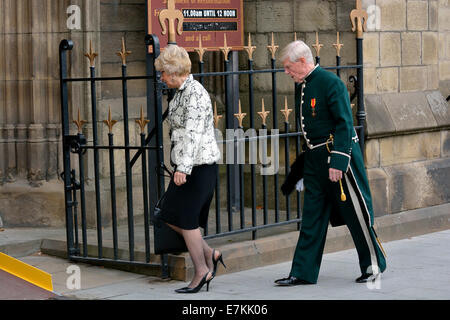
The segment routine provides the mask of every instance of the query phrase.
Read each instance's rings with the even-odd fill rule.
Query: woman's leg
[[[207,263],[205,259],[203,247],[203,239],[199,228],[192,230],[182,230],[182,234],[186,243],[190,255],[194,265],[195,272],[194,277],[188,287],[192,288],[197,286],[205,275],[206,273],[210,272]],[[212,273],[211,276],[206,279],[212,277]]]
[[[192,230],[185,230],[175,226],[168,224],[174,230],[182,235],[184,239],[190,255],[194,265],[194,276],[189,286],[191,288],[196,287],[200,282],[207,272],[210,272],[210,270],[207,261],[211,259],[205,259],[205,252],[204,245],[205,243],[207,247],[207,245],[202,236],[199,228]],[[212,255],[212,249],[211,252]]]
[[[202,242],[204,258],[208,267],[210,271],[213,271],[213,267],[212,254],[213,249],[208,245],[206,241],[202,238]],[[174,225],[166,224],[170,227],[175,231],[184,237],[182,232],[183,230],[182,229]],[[221,253],[217,250],[216,249],[214,259],[217,259],[220,254]]]
[[[208,267],[211,272],[212,272],[214,267],[213,264],[212,255],[213,249],[210,247],[209,246],[203,238],[203,251],[205,260]],[[216,249],[215,253],[216,257],[218,255],[218,251]]]

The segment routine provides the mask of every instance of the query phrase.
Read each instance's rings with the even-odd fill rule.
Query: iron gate
[[[119,265],[135,265],[152,266],[158,268],[163,265],[163,275],[167,275],[167,265],[166,256],[162,257],[162,263],[151,263],[150,209],[158,196],[164,189],[164,182],[162,178],[162,144],[161,83],[154,69],[152,57],[159,55],[159,41],[157,37],[149,36],[145,39],[147,47],[151,47],[153,54],[148,56],[152,62],[145,76],[127,76],[126,56],[130,53],[126,50],[124,39],[122,43],[122,50],[118,53],[122,60],[122,75],[118,77],[96,77],[95,62],[96,54],[91,47],[86,55],[90,61],[90,78],[68,78],[67,55],[74,47],[72,40],[63,40],[60,44],[60,74],[63,156],[63,165],[64,171],[61,175],[64,181],[68,258],[75,261]],[[109,129],[107,145],[100,144],[98,138],[97,99],[96,91],[97,82],[120,81],[122,86],[123,145],[115,145],[113,127],[118,122],[111,117],[111,109],[107,119],[103,121]],[[76,135],[70,134],[68,85],[75,82],[90,83],[92,136],[92,144],[88,142],[82,131],[85,120],[80,119],[80,110],[78,110],[78,119],[73,121],[79,130]],[[140,145],[131,145],[130,140],[128,95],[128,83],[132,80],[147,80],[147,113],[155,125],[151,128],[146,124],[150,121],[144,118],[143,108],[141,108],[141,118],[136,121],[141,128]],[[117,150],[124,150],[126,209],[128,244],[128,260],[123,257],[123,252],[120,251],[116,191],[115,154]],[[104,255],[103,226],[104,215],[101,203],[102,197],[99,156],[100,151],[108,151],[110,196],[111,204],[108,212],[111,216],[112,244],[112,253]],[[143,225],[145,256],[139,259],[135,258],[135,214],[134,207],[132,170],[139,157],[141,161],[141,174],[142,179]],[[93,154],[94,182],[95,186],[96,240],[97,253],[90,251],[88,238],[86,186],[85,155],[90,149]],[[71,155],[77,155],[78,175],[72,167]],[[137,149],[140,153],[131,160],[131,153]],[[157,145],[149,146],[150,138],[156,139]],[[152,175],[148,168],[156,169]],[[79,237],[79,227],[81,227],[81,241]],[[151,180],[154,190],[149,184]]]
[[[147,54],[147,74],[142,76],[131,76],[127,74],[125,41],[122,45],[122,75],[117,77],[95,77],[95,54],[91,48],[86,55],[90,61],[90,78],[68,78],[67,54],[75,47],[71,40],[63,40],[60,45],[60,71],[63,156],[64,171],[61,175],[64,181],[68,258],[75,261],[113,265],[138,265],[159,269],[163,277],[168,276],[167,255],[156,258],[152,254],[152,243],[158,240],[158,234],[151,234],[153,207],[165,188],[164,169],[163,122],[169,111],[163,112],[163,95],[170,101],[174,92],[166,89],[153,65],[160,51],[158,37],[149,34],[144,41],[153,54]],[[285,71],[276,67],[276,47],[272,36],[272,43],[268,48],[272,55],[270,69],[254,70],[252,55],[255,49],[249,36],[248,46],[244,48],[248,55],[247,70],[233,70],[230,61],[232,49],[226,46],[226,38],[222,49],[224,60],[222,72],[204,72],[203,51],[200,43],[197,51],[199,55],[198,72],[193,75],[202,83],[207,79],[220,78],[224,79],[224,106],[225,128],[233,132],[232,136],[224,136],[218,128],[220,115],[214,110],[218,144],[226,148],[233,158],[220,164],[213,209],[204,235],[206,239],[229,236],[241,233],[251,233],[251,238],[256,239],[258,230],[295,224],[298,231],[301,223],[301,192],[279,199],[280,174],[287,174],[292,157],[300,151],[301,132],[298,117],[299,104],[290,110],[286,101],[283,109],[278,106],[277,87],[277,75]],[[96,89],[97,82],[121,81],[122,90],[123,144],[115,143],[113,128],[117,121],[113,119],[110,112],[103,128],[108,130],[108,144],[99,142]],[[92,128],[92,141],[88,141],[83,133],[83,121],[78,110],[78,119],[74,120],[78,130],[78,134],[71,134],[69,118],[69,84],[77,82],[88,83],[90,88],[90,109]],[[355,87],[350,101],[356,100],[357,107],[356,118],[360,145],[364,148],[364,123],[362,38],[357,38],[357,65],[342,65],[338,47],[336,57],[336,66],[323,68],[335,71],[339,77],[342,69],[356,69],[356,75],[348,79]],[[147,80],[147,120],[141,107],[141,117],[137,120],[140,130],[139,141],[133,145],[130,141],[128,83],[132,80]],[[126,227],[121,230],[127,233],[127,241],[119,241],[120,236],[118,220],[116,172],[115,160],[119,151],[124,153],[125,179]],[[261,101],[261,111],[255,110],[254,79],[257,74],[267,74],[271,76],[272,89],[269,110],[265,110],[264,101]],[[270,175],[261,174],[267,166],[267,142],[271,141],[271,146],[281,139],[284,143],[284,170]],[[237,77],[246,77],[248,81],[248,101],[243,102],[247,105],[249,121],[246,130],[254,130],[255,134],[245,135],[242,121],[244,117],[238,92],[233,91],[233,79]],[[261,143],[263,156],[262,165],[251,161],[247,163],[238,161],[240,146],[251,145],[257,141]],[[92,196],[87,200],[86,187],[86,165],[93,170],[94,189]],[[100,152],[105,153],[109,169],[107,178],[101,177]],[[141,168],[138,175],[142,182],[138,189],[133,185],[133,170],[140,162]],[[95,207],[95,225],[88,228],[88,215]],[[134,205],[138,191],[143,204],[137,215]],[[282,113],[285,118],[283,129],[278,128],[278,112]],[[267,131],[267,115],[272,116],[271,133]],[[254,121],[257,113],[261,118],[261,125],[257,129]],[[108,197],[110,204],[105,211],[101,204]],[[110,237],[106,246],[104,241],[105,227]],[[289,123],[291,111],[295,119],[292,129]],[[106,226],[102,223],[106,215],[112,220]],[[136,220],[139,216],[143,221],[136,230]],[[316,49],[316,62],[320,63],[320,51]],[[280,163],[277,147],[275,161],[278,167]],[[102,184],[109,184],[109,193],[102,189]],[[295,101],[299,101],[297,86],[295,84]],[[92,163],[86,156],[87,151],[91,153]],[[136,249],[136,234],[138,247],[144,250]],[[284,211],[279,207],[283,201]],[[95,245],[88,245],[94,241]]]

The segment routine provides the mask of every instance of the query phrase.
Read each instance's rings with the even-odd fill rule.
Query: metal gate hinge
[[[64,136],[64,145],[69,146],[70,146],[72,154],[73,153],[80,153],[82,149],[81,148],[81,147],[86,145],[87,141],[86,137],[82,134],[79,134],[75,135],[70,135]]]

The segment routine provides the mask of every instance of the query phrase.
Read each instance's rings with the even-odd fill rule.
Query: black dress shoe
[[[369,281],[369,278],[373,275],[370,273],[368,274],[364,274],[359,277],[355,280],[355,282],[360,283],[365,283]]]
[[[289,276],[288,278],[284,278],[276,280],[275,283],[280,286],[289,286],[302,285],[313,284],[311,283],[301,279],[299,279],[293,276]]]
[[[207,278],[210,273],[209,271],[201,280],[199,284],[195,287],[194,288],[186,287],[185,287],[175,290],[175,292],[180,293],[195,293],[199,292],[204,285],[205,283],[207,286],[206,288],[208,292],[209,290],[209,284],[210,282],[213,278],[212,274],[211,276],[208,280]]]

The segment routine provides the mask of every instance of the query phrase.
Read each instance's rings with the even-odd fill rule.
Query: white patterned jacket
[[[195,165],[212,164],[218,161],[221,155],[216,141],[213,123],[213,112],[210,97],[207,91],[198,81],[194,80],[193,76],[189,75],[185,81],[176,92],[169,105],[168,119],[170,126],[170,136],[172,144],[171,160],[176,166],[176,171],[182,172],[189,175]]]

